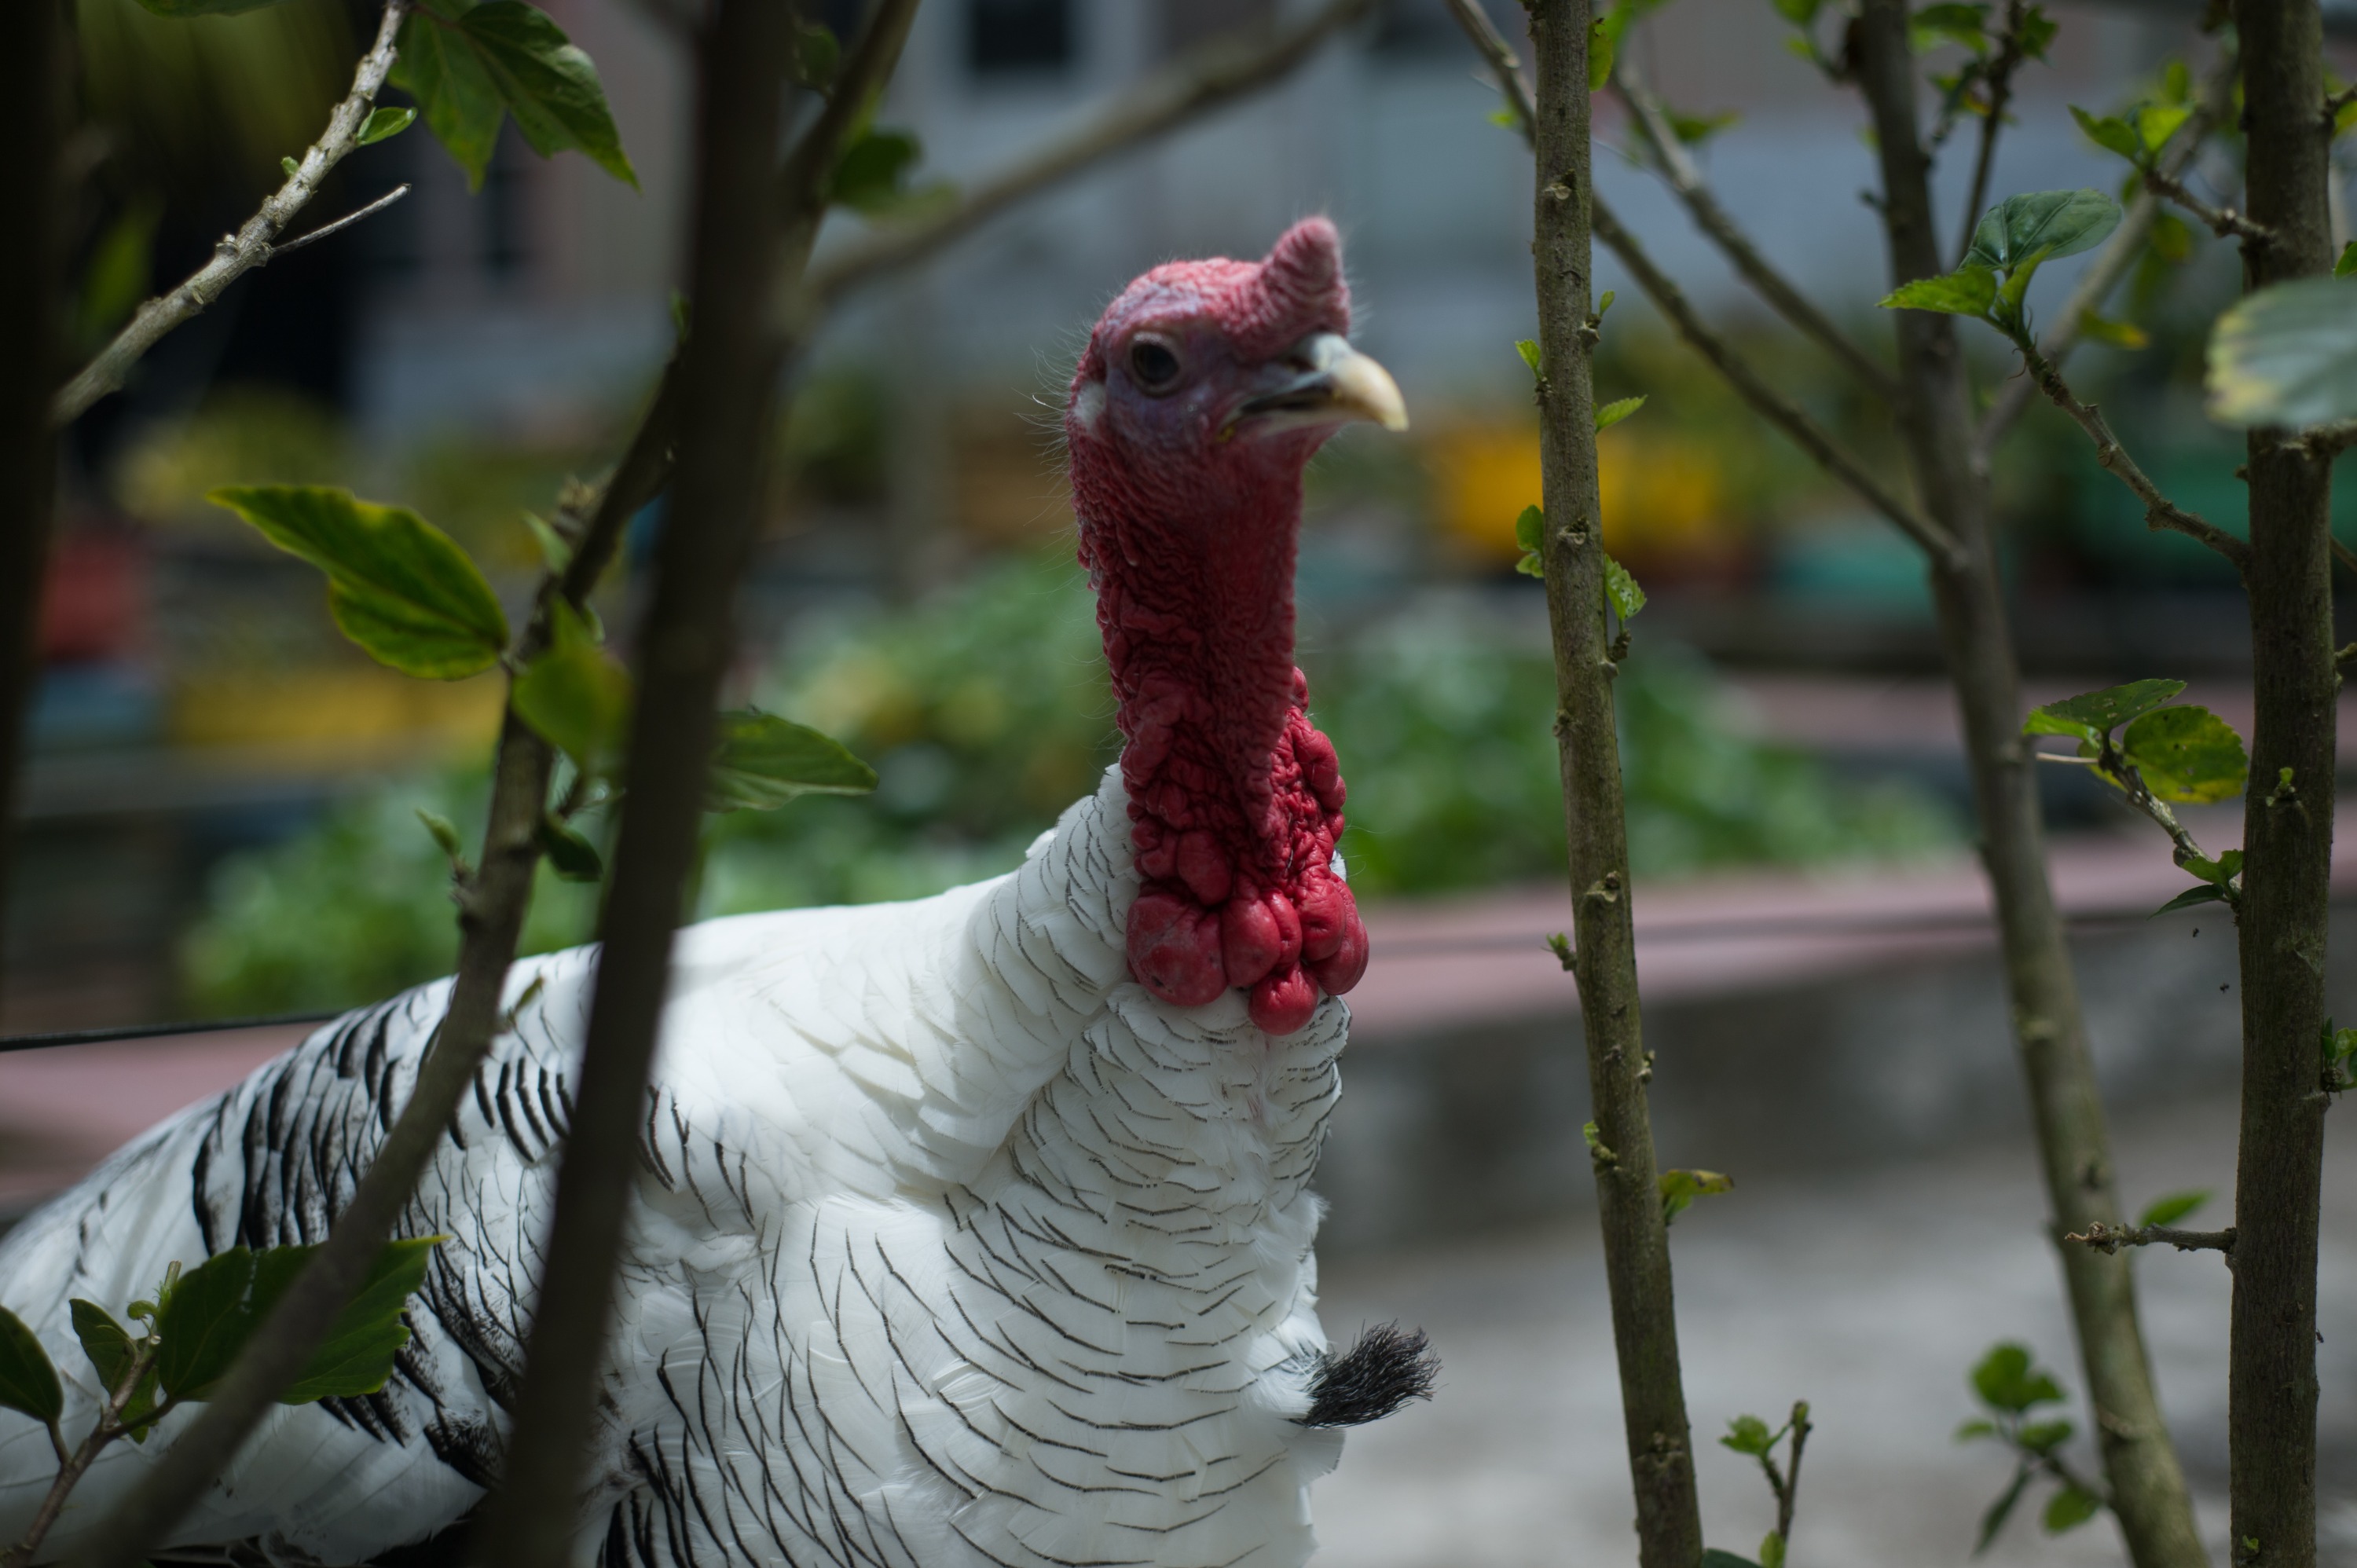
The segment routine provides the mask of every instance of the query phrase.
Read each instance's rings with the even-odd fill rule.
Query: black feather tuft
[[[1327,1356],[1310,1385],[1311,1406],[1297,1422],[1307,1427],[1342,1427],[1367,1423],[1393,1414],[1411,1400],[1429,1400],[1440,1368],[1423,1330],[1403,1331],[1395,1322],[1365,1330],[1352,1347],[1340,1357]]]

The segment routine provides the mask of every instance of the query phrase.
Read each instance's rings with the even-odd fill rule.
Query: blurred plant
[[[163,188],[195,207],[216,199],[243,201],[279,182],[278,160],[312,142],[326,113],[349,85],[354,45],[343,7],[330,0],[299,0],[240,15],[173,18],[154,14],[133,0],[75,0],[76,35],[82,65],[85,114],[107,130],[131,186]]]
[[[882,500],[888,491],[887,467],[890,410],[885,389],[875,376],[856,369],[831,369],[806,377],[797,391],[784,422],[780,469],[790,483],[813,499],[842,506]]]
[[[229,386],[216,391],[188,416],[152,425],[133,442],[116,467],[111,488],[117,504],[134,518],[160,526],[198,526],[229,536],[242,533],[228,517],[203,499],[213,488],[231,483],[327,483],[351,472],[351,448],[343,424],[329,410],[295,392],[259,386]]]
[[[845,616],[800,638],[756,692],[763,707],[798,714],[875,765],[881,783],[868,800],[807,799],[790,812],[726,814],[708,820],[698,910],[706,917],[774,908],[916,897],[1007,869],[1118,755],[1092,605],[1078,572],[1060,552],[997,564],[918,607]],[[1545,726],[1554,677],[1543,643],[1502,630],[1493,608],[1462,600],[1411,609],[1308,654],[1313,710],[1343,757],[1351,796],[1345,853],[1355,886],[1377,894],[1432,893],[1548,876],[1565,852],[1554,743]],[[481,816],[480,779],[452,776],[400,782],[334,808],[296,839],[225,862],[181,957],[191,1001],[216,1013],[332,1005],[385,993],[447,971],[452,949],[440,854],[412,820],[418,805],[465,823]],[[1641,875],[1674,875],[1711,865],[1919,854],[1953,843],[1954,830],[1936,805],[1900,786],[1844,786],[1805,755],[1747,736],[1739,709],[1703,660],[1674,648],[1650,648],[1626,664],[1620,681],[1633,862]],[[543,875],[522,950],[540,951],[588,939],[595,897]]]
[[[1756,1563],[1737,1554],[1716,1549],[1705,1552],[1702,1568],[1784,1568],[1796,1504],[1798,1477],[1806,1440],[1813,1431],[1807,1401],[1797,1401],[1783,1427],[1771,1430],[1763,1419],[1747,1413],[1730,1421],[1727,1433],[1718,1439],[1724,1448],[1758,1459],[1777,1505],[1777,1522],[1761,1541]],[[1774,1453],[1789,1440],[1784,1464],[1779,1466]]]
[[[2063,1402],[2065,1396],[2050,1372],[2035,1365],[2030,1351],[2021,1344],[2007,1342],[1996,1345],[1972,1370],[1969,1382],[1988,1415],[1964,1422],[1954,1434],[1959,1442],[1990,1440],[2012,1452],[2016,1469],[2008,1485],[1984,1514],[1974,1555],[1986,1553],[2032,1481],[2042,1477],[2061,1483],[2043,1510],[2042,1522],[2049,1534],[2061,1534],[2087,1521],[2106,1506],[2102,1485],[2077,1473],[2060,1454],[2076,1429],[2068,1418],[2031,1419],[2038,1406]]]

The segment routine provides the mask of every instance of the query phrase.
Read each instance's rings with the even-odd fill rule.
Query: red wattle
[[[1340,949],[1356,917],[1354,902],[1346,886],[1320,867],[1304,878],[1305,885],[1300,899],[1304,960],[1314,966],[1332,957]]]
[[[1318,988],[1297,964],[1264,977],[1251,991],[1247,1009],[1254,1024],[1270,1035],[1282,1036],[1297,1032],[1308,1023],[1318,1004]]]
[[[1327,993],[1339,995],[1351,991],[1364,974],[1371,950],[1366,930],[1353,906],[1349,912],[1342,938],[1334,951],[1325,959],[1308,961],[1307,968]]]
[[[1157,997],[1177,1005],[1201,1005],[1217,999],[1228,986],[1220,953],[1220,919],[1173,892],[1149,890],[1141,894],[1131,908],[1126,931],[1127,954],[1133,973]]]

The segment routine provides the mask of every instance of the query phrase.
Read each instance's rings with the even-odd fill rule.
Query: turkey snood
[[[1121,763],[1142,890],[1127,918],[1128,956],[1134,976],[1163,1001],[1194,1006],[1242,987],[1254,1022],[1275,1036],[1301,1029],[1324,993],[1349,992],[1368,962],[1367,932],[1334,863],[1345,795],[1333,746],[1307,718],[1307,681],[1294,664],[1294,580],[1303,466],[1338,424],[1355,417],[1405,424],[1389,378],[1347,347],[1350,298],[1333,225],[1316,218],[1295,226],[1260,263],[1216,260],[1166,264],[1135,280],[1104,313],[1075,372],[1066,420],[1082,562],[1091,574],[1125,746]]]

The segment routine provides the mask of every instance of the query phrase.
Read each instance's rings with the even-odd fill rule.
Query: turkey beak
[[[1409,423],[1402,396],[1391,375],[1374,360],[1360,352],[1337,333],[1317,333],[1298,342],[1277,367],[1292,373],[1275,389],[1247,400],[1237,409],[1234,423],[1251,419],[1258,431],[1332,425],[1365,419],[1393,432],[1405,431]]]

